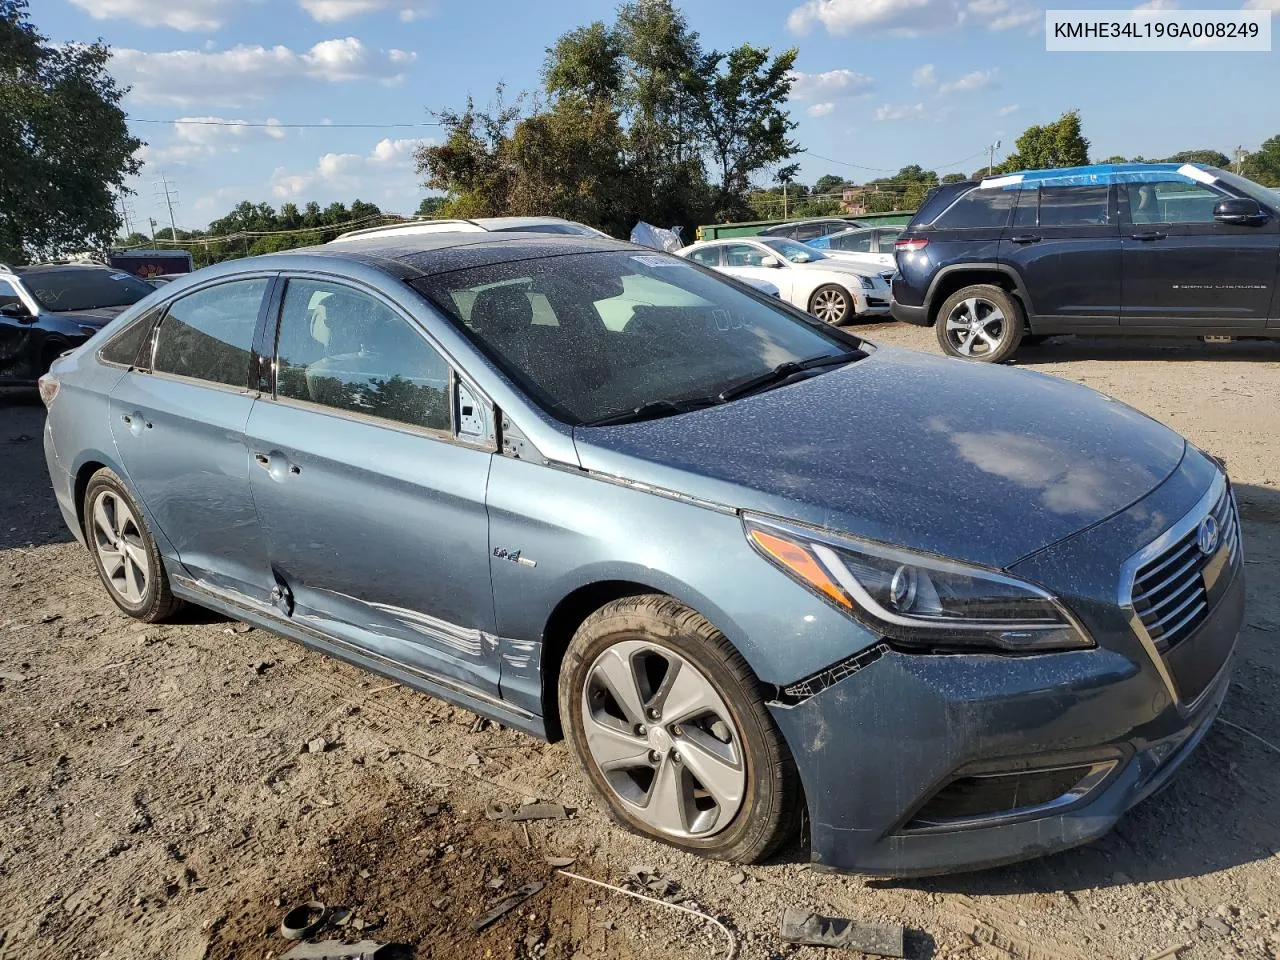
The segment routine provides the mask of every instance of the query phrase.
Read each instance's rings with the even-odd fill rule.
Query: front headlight
[[[1014,652],[1035,652],[1093,647],[1093,641],[1056,598],[1040,587],[1005,574],[868,541],[812,536],[802,529],[748,518],[745,522],[748,539],[763,556],[799,582],[896,644],[923,649],[983,648]]]

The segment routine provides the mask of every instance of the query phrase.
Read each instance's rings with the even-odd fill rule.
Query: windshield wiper
[[[707,407],[719,402],[717,397],[703,397],[676,401],[664,399],[646,402],[630,410],[596,419],[583,424],[590,427],[613,425],[637,422],[675,415]]]
[[[764,389],[782,385],[788,380],[798,374],[828,366],[843,365],[865,357],[862,351],[849,351],[843,353],[813,357],[802,361],[789,361],[781,363],[764,373],[731,384],[720,391],[716,398],[720,402],[726,402]]]

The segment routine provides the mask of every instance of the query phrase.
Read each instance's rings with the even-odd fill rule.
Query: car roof
[[[557,217],[538,216],[534,217],[502,217],[467,219],[426,219],[403,221],[365,228],[341,234],[330,243],[348,243],[355,239],[371,236],[391,234],[414,235],[426,235],[439,233],[480,232],[494,231],[507,232],[517,231],[521,228],[549,224],[577,226],[586,226]]]
[[[1203,182],[1212,182],[1217,179],[1214,169],[1201,164],[1183,163],[1113,163],[1061,168],[1027,170],[984,178],[978,184],[983,187],[1013,187],[1023,185],[1084,186],[1163,179],[1172,173]]]
[[[341,244],[326,244],[292,250],[250,259],[263,263],[269,260],[286,265],[291,258],[314,257],[343,259],[365,263],[404,279],[409,279],[490,264],[591,252],[636,251],[635,245],[602,237],[537,233],[438,232],[418,234],[374,234],[349,240]],[[649,250],[652,255],[661,252]]]
[[[20,266],[11,268],[11,272],[21,276],[37,276],[51,273],[71,271],[107,271],[113,273],[120,273],[124,271],[101,264],[71,263],[60,263],[56,264],[39,264],[27,266]]]

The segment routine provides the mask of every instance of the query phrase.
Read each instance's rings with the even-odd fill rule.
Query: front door
[[[274,399],[266,396],[254,407],[248,426],[254,496],[267,533],[272,574],[291,603],[293,618],[371,654],[496,693],[499,663],[492,634],[494,622],[485,497],[492,450],[463,441],[455,430],[451,369],[406,314],[374,292],[320,278],[290,278],[280,308]]]
[[[1245,330],[1265,328],[1280,265],[1280,226],[1275,218],[1254,226],[1219,223],[1214,220],[1213,207],[1229,195],[1215,186],[1170,172],[1163,181],[1122,184],[1124,288],[1123,326],[1137,328],[1188,327],[1188,331],[1224,329]]]
[[[271,276],[215,284],[185,295],[171,304],[156,330],[153,353],[126,373],[110,395],[109,412],[111,432],[129,484],[189,575],[206,586],[265,603],[270,595],[266,544],[250,490],[249,457],[243,432],[258,391],[249,388],[252,347]]]
[[[1020,191],[1009,238],[1000,242],[999,261],[1013,265],[1032,301],[1034,333],[1113,330],[1118,326],[1121,303],[1121,243],[1109,185],[1047,185]]]
[[[774,252],[765,247],[747,243],[731,243],[725,245],[723,249],[724,265],[722,269],[728,274],[741,278],[768,282],[778,287],[781,297],[786,300],[791,300],[794,284],[794,277],[790,275],[793,268],[783,259],[782,255]],[[764,263],[766,257],[771,257],[782,266],[766,267]]]
[[[31,342],[34,318],[26,313],[27,306],[15,287],[10,281],[0,278],[0,307],[9,306],[15,313],[0,313],[0,385],[7,380],[20,381],[33,379],[36,362]]]

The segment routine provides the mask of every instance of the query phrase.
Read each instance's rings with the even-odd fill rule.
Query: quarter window
[[[1004,227],[1008,222],[1014,194],[1009,190],[986,189],[975,188],[956,201],[935,220],[935,226],[948,229],[991,229]]]
[[[220,284],[185,296],[171,304],[157,334],[154,367],[156,372],[173,374],[230,386],[246,387],[253,340],[262,299],[268,284],[266,277]]]
[[[1166,182],[1126,184],[1131,222],[1135,224],[1205,224],[1214,222],[1213,209],[1224,196],[1201,184],[1192,182],[1166,181]]]
[[[281,315],[277,351],[277,395],[413,426],[437,430],[450,430],[449,365],[404,318],[374,297],[348,287],[321,281],[291,280],[286,291]],[[527,301],[523,291],[513,290],[513,294]]]
[[[150,340],[149,334],[159,310],[153,310],[131,323],[114,335],[108,343],[101,349],[99,356],[103,361],[124,366],[132,366],[137,364],[144,347]]]

